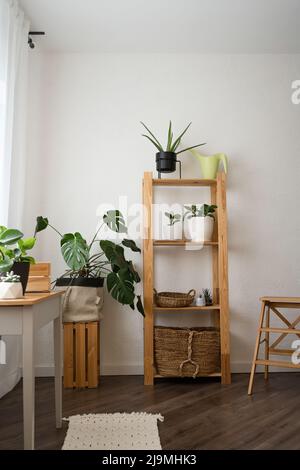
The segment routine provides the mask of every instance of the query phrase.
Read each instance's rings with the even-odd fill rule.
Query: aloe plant
[[[48,227],[54,230],[59,236],[62,256],[69,269],[65,272],[63,276],[67,276],[72,278],[83,277],[89,278],[106,277],[106,281],[107,289],[114,299],[123,304],[129,305],[133,309],[136,307],[143,316],[144,312],[141,296],[135,293],[135,284],[139,283],[141,279],[138,273],[135,269],[132,261],[126,259],[124,247],[134,252],[142,252],[133,240],[127,239],[123,239],[120,245],[108,240],[98,240],[99,233],[104,224],[114,232],[123,233],[127,233],[127,229],[123,215],[119,210],[110,210],[103,217],[103,221],[89,244],[79,232],[63,234],[50,224],[47,217],[38,216],[35,231],[35,235]],[[96,244],[99,248],[96,253],[91,253]]]
[[[159,152],[172,152],[177,154],[177,155],[191,149],[205,145],[205,143],[198,144],[184,149],[179,151],[176,151],[181,143],[182,138],[185,134],[193,122],[190,122],[180,135],[175,139],[172,128],[172,123],[170,120],[168,130],[167,143],[165,149],[149,128],[141,121],[142,126],[145,128],[149,135],[145,134],[141,135],[146,138],[156,147]]]

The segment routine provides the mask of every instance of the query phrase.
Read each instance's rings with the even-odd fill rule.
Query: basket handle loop
[[[195,366],[195,371],[193,375],[194,380],[197,376],[199,371],[199,364],[192,360],[192,343],[193,339],[194,331],[189,331],[188,344],[188,358],[180,364],[179,369],[181,376],[183,376],[183,368],[185,364],[189,363]]]
[[[157,292],[155,288],[153,288],[153,292],[156,297],[158,293]]]
[[[195,289],[191,289],[188,293],[188,295],[190,295],[194,297],[195,297],[196,293],[196,290]]]

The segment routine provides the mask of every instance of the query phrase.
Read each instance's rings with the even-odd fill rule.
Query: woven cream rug
[[[65,440],[62,449],[66,450],[161,450],[161,445],[157,423],[158,419],[161,423],[164,419],[161,414],[137,413],[113,413],[111,414],[98,414],[76,415],[63,419],[69,422],[69,426]]]

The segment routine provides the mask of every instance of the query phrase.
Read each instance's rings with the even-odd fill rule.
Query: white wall
[[[300,156],[299,120],[300,107],[291,103],[291,82],[299,77],[300,55],[244,55],[224,56],[186,55],[40,54],[33,52],[31,64],[29,156],[26,207],[27,232],[31,232],[36,215],[46,215],[62,231],[82,231],[90,237],[96,225],[96,207],[103,201],[117,205],[119,195],[127,195],[130,203],[141,202],[141,181],[144,170],[154,170],[154,150],[141,136],[140,119],[164,137],[170,117],[179,131],[191,120],[194,124],[184,143],[208,142],[204,151],[209,154],[219,151],[227,153],[230,161],[228,187],[230,296],[233,371],[248,370],[255,338],[259,307],[258,298],[262,295],[299,295],[300,268],[298,250],[300,219],[298,215]],[[119,305],[106,295],[102,333],[102,369],[104,373],[138,373],[142,371],[143,352],[141,316]],[[180,252],[176,258],[163,248],[156,269],[158,290],[200,288],[210,284],[209,249],[196,254]],[[38,259],[52,261],[54,275],[63,270],[56,236],[49,232],[41,234],[37,251]],[[38,344],[40,373],[48,373],[53,360],[50,327],[41,331]],[[187,154],[182,157],[185,177],[200,177],[199,165]],[[186,193],[179,199],[185,202],[195,198],[195,193]],[[176,315],[178,324],[188,324],[188,319]],[[196,322],[199,316],[190,320]]]

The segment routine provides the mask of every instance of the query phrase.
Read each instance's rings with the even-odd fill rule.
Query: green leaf
[[[141,296],[139,295],[137,295],[137,299],[138,298],[136,306],[138,311],[145,317],[144,309],[143,304],[141,298]]]
[[[173,134],[172,131],[172,124],[171,120],[170,120],[168,132],[167,150],[168,151],[170,151],[171,150]]]
[[[159,148],[160,148],[162,152],[163,151],[163,147],[162,146],[158,140],[155,136],[145,124],[141,121],[141,123],[143,126],[148,132],[152,137],[157,144]]]
[[[100,242],[100,246],[109,262],[111,263],[113,270],[115,265],[119,269],[126,266],[126,260],[124,254],[124,249],[122,246],[118,245],[113,242],[109,240],[101,240]]]
[[[122,241],[122,245],[128,248],[129,248],[134,252],[141,252],[141,249],[136,245],[135,241],[128,239],[123,239]]]
[[[38,216],[36,220],[35,235],[39,232],[40,232],[47,228],[49,223],[48,220],[48,218],[45,218],[41,216]]]
[[[191,126],[192,122],[191,121],[188,125],[175,141],[172,147],[171,151],[173,151],[173,152],[177,149],[179,144],[180,144],[181,139],[185,133],[186,133],[190,126]]]
[[[0,272],[7,272],[11,271],[11,269],[14,263],[14,259],[8,258],[10,257],[5,256],[0,262]]]
[[[19,247],[22,251],[23,252],[27,250],[31,250],[34,246],[37,238],[31,237],[30,238],[24,239],[19,240],[18,243]]]
[[[124,218],[122,214],[119,210],[110,210],[103,216],[103,220],[109,228],[113,231],[120,233],[127,233],[127,229]]]
[[[0,234],[1,234],[6,230],[8,229],[4,226],[0,226]]]
[[[155,141],[148,136],[144,134],[142,134],[142,136],[147,138],[160,152],[163,151],[163,148],[158,145]]]
[[[120,269],[117,273],[113,272],[108,274],[107,279],[107,286],[108,290],[114,299],[121,303],[121,304],[125,304],[132,305],[135,297],[134,292],[134,286],[127,269]]]
[[[177,155],[184,152],[192,149],[198,147],[205,145],[207,144],[205,143],[201,143],[203,144],[200,144],[190,147],[184,149],[179,152],[177,152]]]
[[[27,262],[31,264],[35,264],[35,259],[33,257],[29,256],[21,256],[20,259],[21,262]]]
[[[138,273],[134,268],[132,261],[127,261],[126,264],[132,280],[136,283],[139,283],[141,281],[140,277]],[[125,267],[121,269],[124,269],[125,271]]]
[[[76,232],[75,234],[70,233],[63,236],[61,240],[61,249],[63,257],[67,265],[73,270],[77,271],[81,269],[85,266],[88,261],[89,255],[89,250],[86,242],[80,233]]]
[[[0,235],[0,245],[4,246],[5,245],[12,245],[14,244],[23,237],[23,233],[16,229],[5,229]]]

